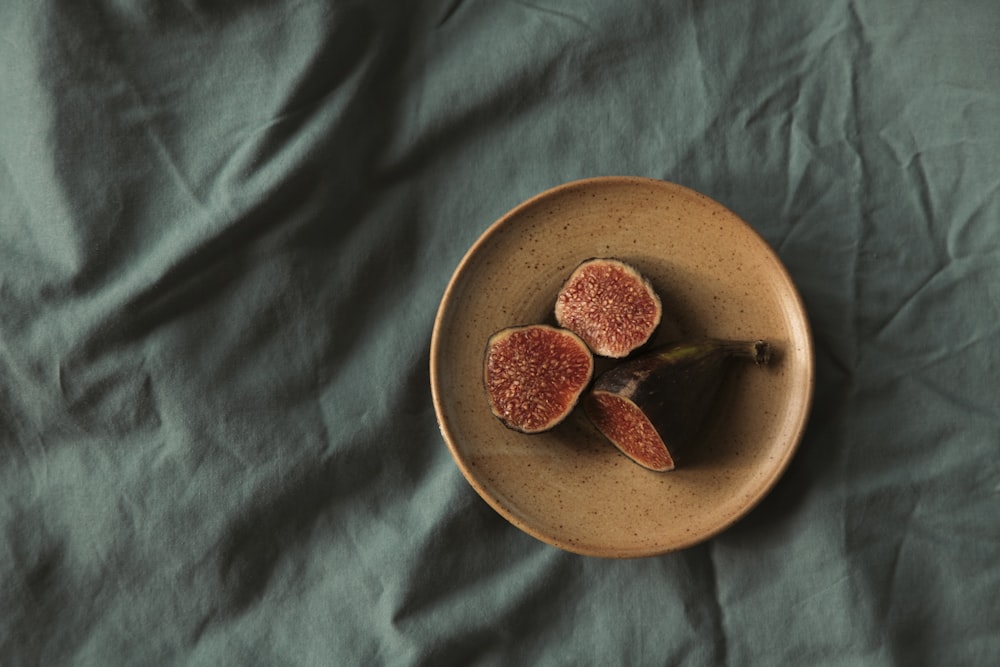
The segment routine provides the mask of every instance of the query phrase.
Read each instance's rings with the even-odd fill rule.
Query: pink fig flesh
[[[674,470],[675,463],[667,447],[654,426],[641,408],[629,399],[609,392],[595,391],[587,399],[587,414],[597,428],[620,450],[632,460],[649,469],[660,472]]]
[[[632,266],[620,260],[608,258],[596,258],[581,263],[564,283],[556,298],[555,317],[559,325],[579,335],[596,355],[614,358],[623,358],[649,341],[659,326],[662,315],[661,301],[648,279]]]
[[[537,433],[551,429],[570,414],[592,378],[594,370],[593,356],[584,342],[570,331],[540,324],[506,328],[491,336],[487,345],[484,363],[484,382],[492,413],[508,427],[524,433]]]

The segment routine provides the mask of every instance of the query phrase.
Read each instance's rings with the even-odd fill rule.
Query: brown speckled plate
[[[542,541],[578,554],[619,558],[649,556],[685,548],[712,537],[741,518],[769,492],[788,465],[804,429],[813,395],[814,367],[811,334],[800,296],[776,254],[752,228],[719,203],[680,185],[645,178],[609,177],[572,182],[545,192],[517,206],[490,227],[465,255],[448,285],[435,320],[430,356],[432,394],[441,432],[460,470],[480,496],[511,523]],[[638,467],[605,441],[579,409],[551,432],[524,436],[505,427],[491,414],[481,381],[485,342],[494,331],[513,325],[553,321],[554,300],[560,285],[581,260],[597,256],[617,257],[632,264],[649,277],[664,302],[664,323],[657,337],[661,342],[682,337],[765,338],[776,348],[776,359],[769,367],[737,366],[728,378],[695,456],[672,472],[658,473]],[[598,360],[598,373],[609,362]]]

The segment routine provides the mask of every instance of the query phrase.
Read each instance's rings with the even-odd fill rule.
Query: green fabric
[[[1000,7],[994,1],[804,2],[437,1],[400,2],[5,1],[0,8],[0,659],[2,665],[899,665],[988,665],[1000,655],[1000,48]],[[433,317],[447,280],[469,245],[502,213],[531,195],[571,179],[614,173],[678,181],[721,201],[752,224],[776,249],[802,292],[815,331],[818,385],[810,425],[791,468],[761,506],[727,532],[691,550],[649,559],[614,561],[570,555],[523,534],[492,511],[462,478],[438,432],[429,391],[428,350]]]

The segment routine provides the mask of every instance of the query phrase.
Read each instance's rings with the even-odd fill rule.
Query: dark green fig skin
[[[770,362],[771,346],[764,341],[741,341],[704,339],[660,346],[648,352],[613,366],[596,378],[584,408],[600,431],[600,426],[594,418],[591,403],[595,392],[606,392],[632,402],[643,414],[657,432],[674,464],[683,459],[695,442],[722,386],[730,361],[743,359],[762,366]],[[669,470],[674,466],[656,467],[631,455],[602,430],[605,436],[637,463],[655,470]]]

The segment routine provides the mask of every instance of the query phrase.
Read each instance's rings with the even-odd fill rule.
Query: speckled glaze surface
[[[431,387],[440,430],[460,470],[480,496],[511,523],[540,540],[574,553],[611,558],[648,557],[692,546],[720,532],[742,517],[771,490],[794,454],[806,423],[813,395],[814,367],[811,332],[799,294],[777,256],[758,234],[731,211],[707,197],[676,184],[644,178],[610,177],[571,182],[535,196],[496,221],[467,252],[446,289],[435,321],[430,354]],[[649,277],[663,301],[664,312],[657,343],[684,337],[765,338],[777,352],[770,367],[735,367],[713,409],[700,450],[676,470],[662,474],[646,470],[625,458],[591,426],[580,408],[552,431],[527,436],[510,430],[492,415],[483,389],[482,366],[486,342],[494,331],[517,324],[552,323],[555,297],[564,280],[582,260],[598,256],[622,258]],[[597,373],[611,362],[598,358]]]

